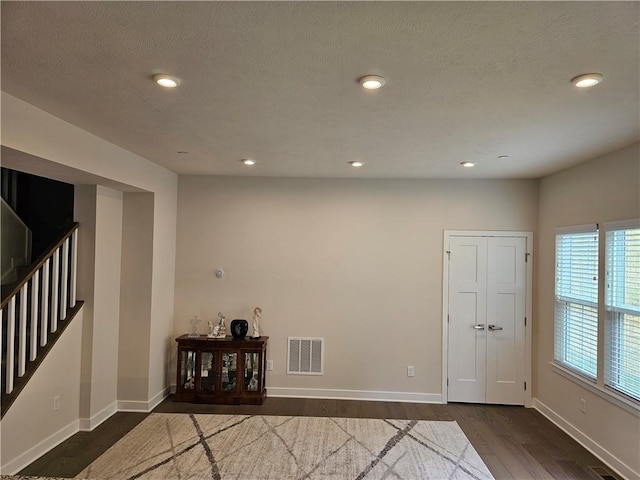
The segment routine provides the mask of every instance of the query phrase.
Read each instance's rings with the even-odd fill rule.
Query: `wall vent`
[[[324,338],[294,337],[288,337],[288,344],[287,367],[287,374],[314,375],[323,375],[324,351]]]

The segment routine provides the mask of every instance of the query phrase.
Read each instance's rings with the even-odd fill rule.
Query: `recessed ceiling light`
[[[468,168],[474,167],[475,165],[475,163],[470,161],[465,161],[460,163],[463,167]]]
[[[359,79],[359,82],[362,87],[369,90],[373,90],[378,89],[385,85],[385,80],[383,77],[376,75],[368,75]]]
[[[571,82],[575,87],[582,88],[586,88],[594,86],[602,82],[603,80],[603,75],[599,73],[588,73],[590,74],[585,74],[574,77]]]
[[[352,161],[348,162],[352,167],[357,168],[362,167],[364,164],[364,162],[358,161]]]
[[[180,85],[181,81],[178,77],[173,76],[164,74],[156,74],[153,78],[157,84],[166,88],[174,88]]]
[[[247,166],[252,166],[256,164],[256,161],[252,159],[244,159],[240,161]]]

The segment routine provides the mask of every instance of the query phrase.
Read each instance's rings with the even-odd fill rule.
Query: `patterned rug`
[[[76,477],[87,479],[177,479],[290,480],[296,479],[323,480],[371,479],[406,480],[433,479],[492,479],[491,474],[456,423],[407,420],[264,416],[167,414],[155,413],[148,417]]]

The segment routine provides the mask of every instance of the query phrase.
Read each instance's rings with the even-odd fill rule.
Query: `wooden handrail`
[[[3,309],[9,302],[12,297],[16,295],[35,273],[53,254],[79,227],[79,223],[75,222],[65,234],[40,256],[36,262],[32,264],[32,266],[24,277],[11,291],[2,301],[0,305],[0,309]]]

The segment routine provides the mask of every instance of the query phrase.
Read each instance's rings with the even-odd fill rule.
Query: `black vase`
[[[231,322],[230,327],[231,333],[234,339],[243,339],[246,335],[248,331],[248,324],[247,320],[241,319],[236,319]]]

